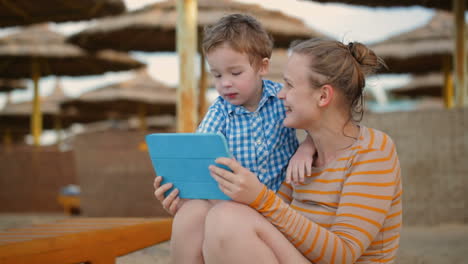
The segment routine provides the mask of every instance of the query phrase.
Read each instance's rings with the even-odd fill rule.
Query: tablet
[[[151,160],[156,173],[164,178],[161,184],[168,183],[173,183],[174,187],[179,189],[179,198],[196,199],[212,199],[231,200],[219,188],[217,183],[212,177],[209,171],[208,166],[213,164],[227,169],[226,167],[215,163],[215,159],[221,157],[232,157],[228,149],[226,141],[222,134],[204,133],[158,133],[146,135],[146,140]],[[170,193],[170,189],[166,194]]]

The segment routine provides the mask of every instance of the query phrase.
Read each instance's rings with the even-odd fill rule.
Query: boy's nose
[[[231,80],[228,79],[230,78],[222,78],[221,83],[223,87],[228,87],[232,86],[232,84]]]

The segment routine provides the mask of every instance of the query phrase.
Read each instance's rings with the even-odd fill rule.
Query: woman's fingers
[[[168,211],[168,212],[172,214],[170,211],[170,209],[174,202],[178,197],[179,190],[178,189],[174,189],[162,202],[163,208]]]
[[[218,183],[220,188],[223,192],[229,191],[230,189],[228,185],[230,185],[230,183],[226,178],[219,174],[226,172],[231,173],[223,169],[213,165],[212,164],[209,168],[212,176]]]
[[[160,186],[155,190],[154,194],[157,199],[162,202],[165,198],[164,195],[167,191],[171,189],[173,185],[171,184],[173,183],[167,183]]]
[[[243,169],[243,168],[235,159],[231,158],[222,157],[216,159],[215,162],[219,164],[224,165],[228,167],[235,173],[236,173]]]
[[[171,215],[175,215],[176,211],[177,213],[179,203],[180,201],[180,197],[177,196],[173,202],[172,202],[167,210]]]

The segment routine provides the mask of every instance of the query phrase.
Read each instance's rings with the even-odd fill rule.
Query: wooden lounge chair
[[[132,252],[170,239],[172,218],[71,218],[48,224],[43,224],[25,228],[16,228],[0,231],[0,264],[67,264],[84,262],[95,264],[106,264],[115,263],[116,257],[124,255]]]

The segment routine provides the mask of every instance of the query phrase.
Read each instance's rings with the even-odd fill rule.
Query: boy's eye
[[[219,74],[212,74],[214,78],[219,78],[222,76]]]
[[[243,72],[233,72],[232,75],[237,76],[241,74]]]

